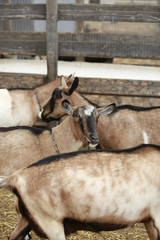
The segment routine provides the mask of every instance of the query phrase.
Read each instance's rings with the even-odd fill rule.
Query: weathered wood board
[[[160,6],[128,5],[109,5],[104,4],[99,5],[93,4],[94,5],[80,4],[58,4],[58,20],[62,20],[85,21],[98,21],[121,22],[150,22],[155,23],[160,21]],[[8,4],[6,5],[1,5],[0,10],[0,18],[4,19],[19,19],[23,18],[30,19],[37,19],[42,20],[46,19],[46,5],[44,4],[28,5],[30,4],[18,4],[14,5]]]
[[[78,92],[85,96],[90,100],[100,105],[107,105],[114,102],[118,105],[125,104],[131,104],[139,106],[156,106],[160,105],[160,82],[156,81],[150,81],[126,80],[104,79],[94,79],[80,78],[80,80],[78,88]],[[42,75],[34,75],[12,74],[0,74],[0,88],[14,88],[18,87],[27,88],[33,88],[46,82],[46,78]]]
[[[153,33],[145,34],[141,32],[138,34],[111,32],[99,33],[87,33],[89,32],[81,33],[60,33],[57,35],[56,23],[58,20],[87,21],[95,21],[111,23],[128,23],[132,24],[139,23],[149,23],[151,24],[160,23],[160,6],[130,5],[101,5],[95,4],[91,5],[81,4],[57,4],[52,1],[48,1],[47,6],[44,4],[15,4],[17,5],[9,4],[0,4],[0,19],[30,19],[47,20],[47,31],[42,33],[28,32],[30,33],[22,32],[1,32],[0,37],[0,54],[18,54],[41,55],[46,55],[51,59],[48,59],[49,65],[56,67],[56,63],[53,60],[53,52],[56,56],[58,50],[58,56],[83,56],[104,57],[113,58],[117,57],[146,58],[160,59],[160,35],[158,30]],[[52,54],[48,52],[50,48],[52,45]],[[59,40],[57,44],[57,36]],[[51,14],[51,9],[53,9]]]
[[[155,35],[153,36],[125,34],[98,33],[97,33],[58,33],[58,56],[83,56],[104,57],[113,58],[117,57],[134,58],[143,58],[160,59],[160,34]],[[0,35],[0,54],[17,54],[40,55],[47,55],[46,44],[46,33],[14,32],[3,32]]]

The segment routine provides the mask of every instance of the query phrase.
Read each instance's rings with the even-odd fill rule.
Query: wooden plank
[[[0,41],[6,41],[4,40],[9,41],[9,40],[11,41],[16,40],[14,41],[19,41],[19,42],[23,41],[27,43],[27,41],[31,41],[32,39],[33,43],[35,40],[35,42],[40,40],[41,41],[46,41],[46,33],[38,32],[14,32],[2,31],[0,35]]]
[[[58,4],[58,20],[62,20],[85,21],[98,21],[121,22],[143,22],[160,23],[160,6],[136,5],[116,5],[102,4],[104,5],[96,4],[89,5],[85,4],[84,5],[78,4]],[[14,5],[12,4],[8,5],[4,4],[0,4],[0,19],[46,19],[46,8],[45,4],[35,4],[37,5],[31,4],[18,4]]]
[[[90,5],[84,4],[82,5],[78,4],[59,4],[58,7],[58,19],[61,20],[85,21],[99,21],[120,22],[145,22],[160,23],[160,7],[158,6],[136,5],[123,5],[95,4]]]
[[[42,55],[46,55],[46,43],[41,41],[34,42],[32,41],[28,41],[27,44],[23,41],[24,42],[20,42],[12,40],[12,41],[0,42],[0,54],[4,54],[19,55],[33,55],[33,56],[37,55],[41,56]]]
[[[6,19],[30,19],[35,20],[33,19],[41,20],[45,20],[46,18],[46,5],[44,4],[38,4],[34,5],[28,4],[0,4],[0,18],[1,20]]]
[[[25,33],[19,32],[2,32],[0,35],[0,54],[8,54],[6,53],[13,54],[19,54],[38,55],[46,55],[46,34],[44,33],[35,33],[23,32]]]
[[[57,23],[57,1],[55,0],[47,0],[46,13],[47,19],[46,19],[47,21],[46,26],[47,24],[46,37],[47,57],[47,61],[48,79],[50,81],[57,78],[57,70],[58,52],[58,42]]]
[[[37,75],[21,74],[14,74],[0,73],[0,88],[34,88],[39,85],[44,84],[45,80],[45,77],[41,75]]]
[[[3,20],[2,24],[3,22],[3,31],[11,31],[12,29],[12,21],[10,20],[7,19]],[[6,0],[6,4],[10,4],[11,2],[11,0]]]
[[[147,58],[160,59],[160,34],[158,33],[153,36],[140,35],[116,34],[104,33],[106,34],[96,33],[80,33],[76,34],[72,33],[68,33],[64,34],[59,34],[59,56],[90,56],[114,58],[116,57],[135,58]]]
[[[158,81],[149,81],[131,80],[111,79],[101,79],[81,78],[79,83],[78,90],[80,93],[85,94],[109,95],[133,96],[140,97],[159,97],[160,95],[160,82]]]
[[[78,88],[78,91],[82,93],[86,97],[92,101],[98,104],[103,106],[108,105],[114,102],[118,105],[125,104],[131,104],[139,106],[147,106],[145,107],[152,106],[156,106],[160,105],[160,98],[153,95],[154,96],[140,96],[132,95],[132,96],[113,94],[93,94],[95,93],[90,94],[90,90],[84,92],[87,92],[85,93],[81,92],[81,84],[85,84],[84,79],[80,78],[80,84]],[[5,74],[0,73],[0,88],[13,88],[17,87],[32,88],[44,83],[46,81],[45,80],[44,76],[40,75],[17,74]],[[149,86],[152,87],[150,81],[146,81],[148,82],[146,83],[149,89]],[[97,82],[101,81],[101,79],[94,79],[95,81],[95,87],[97,83]],[[136,83],[135,82],[134,80],[134,86]],[[117,83],[119,82],[117,79]],[[85,80],[88,81],[88,79]],[[86,88],[88,87],[87,85]],[[139,88],[138,91],[140,90]]]
[[[106,57],[113,58],[117,57],[132,58],[146,58],[160,59],[160,34],[158,33],[153,36],[134,35],[106,34],[97,34],[81,33],[77,34],[71,33],[59,33],[58,36],[59,40],[58,47],[58,56],[87,56]],[[46,55],[46,33],[31,33],[11,32],[13,33],[5,32],[0,33],[0,53],[29,54]],[[48,57],[53,58],[52,62],[50,66],[53,67],[57,58],[56,46],[57,44],[57,37],[54,31],[49,30],[51,36],[48,36],[48,41],[50,45],[48,45]]]
[[[101,106],[105,106],[114,103],[116,103],[116,105],[130,104],[132,105],[146,107],[160,106],[160,98],[156,97],[144,97],[130,96],[112,95],[103,95],[85,94],[84,96],[86,97],[93,102],[94,102]]]

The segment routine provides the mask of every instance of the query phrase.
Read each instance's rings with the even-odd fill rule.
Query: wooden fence
[[[160,24],[160,6],[128,5],[105,5],[95,4],[91,5],[81,4],[57,4],[57,1],[53,0],[47,0],[47,4],[18,4],[14,5],[10,4],[0,4],[0,20],[22,19],[41,20],[46,20],[47,32],[14,32],[4,31],[0,33],[0,54],[18,54],[41,55],[47,55],[48,80],[54,79],[57,74],[57,62],[58,56],[74,56],[112,58],[132,58],[155,59],[160,59],[160,30],[147,34],[132,34],[128,33],[122,34],[117,32],[95,33],[86,32],[64,33],[57,33],[57,21],[63,20],[67,21],[71,20],[84,22],[85,21],[98,21],[102,22],[106,21],[111,23],[126,22],[133,24],[136,23],[151,23]],[[107,79],[100,82],[107,85],[111,92],[103,93],[103,86],[100,84],[101,88],[97,94],[101,94],[115,95],[113,94],[131,96],[134,91],[134,96],[145,96],[159,98],[159,91],[160,93],[159,83],[153,81],[152,83],[147,82],[131,84],[132,82],[127,82],[132,89],[126,92],[126,87],[122,87],[121,81],[115,80],[109,81]],[[152,91],[146,92],[138,91],[138,87],[147,86],[147,88],[152,85]],[[91,92],[93,92],[93,86],[95,85],[92,81],[93,85],[88,86]],[[111,90],[114,84],[118,85]],[[82,83],[79,89],[83,89]],[[89,80],[84,83],[88,84]],[[137,86],[136,89],[132,86]],[[135,91],[140,92],[135,94]]]

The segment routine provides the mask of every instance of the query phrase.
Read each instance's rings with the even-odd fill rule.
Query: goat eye
[[[68,93],[65,89],[64,91],[64,94],[67,95],[68,95]]]
[[[74,114],[75,117],[78,118],[80,117],[79,112],[76,110]]]
[[[75,118],[79,118],[79,117],[78,113],[74,112],[74,116]]]

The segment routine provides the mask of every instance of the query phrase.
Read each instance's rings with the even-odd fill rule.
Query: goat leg
[[[19,239],[17,240],[22,240],[26,239],[27,240],[26,238],[27,236],[26,236],[30,231],[31,230],[30,226],[28,222],[25,218],[21,217],[21,218],[17,226],[13,232],[11,234],[9,238],[9,240],[14,240]],[[29,235],[28,235],[29,238],[27,239],[30,239]]]
[[[144,224],[149,237],[151,240],[160,240],[160,239],[157,228],[154,226],[154,223],[152,219],[151,220],[145,221]]]

